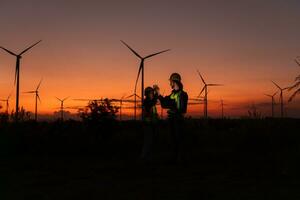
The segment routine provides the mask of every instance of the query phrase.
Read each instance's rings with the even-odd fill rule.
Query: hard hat
[[[174,81],[176,81],[181,82],[181,78],[180,74],[176,73],[172,73],[169,80]]]

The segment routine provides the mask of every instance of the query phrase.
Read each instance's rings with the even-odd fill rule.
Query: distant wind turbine
[[[223,120],[224,118],[224,106],[228,105],[226,103],[225,105],[223,99],[220,100],[221,102],[220,106],[221,104],[221,116]]]
[[[128,98],[134,97],[134,120],[136,120],[137,112],[136,113],[137,109],[137,98],[141,99],[141,97],[140,96],[136,94],[136,90],[135,89],[134,94],[128,96],[124,99],[130,99]]]
[[[206,83],[204,79],[198,70],[197,69],[198,74],[200,77],[204,85],[204,86],[201,91],[199,95],[200,98],[200,96],[204,91],[204,117],[207,118],[208,116],[208,87],[211,86],[223,86],[223,84],[214,84]]]
[[[122,109],[123,101],[125,97],[125,95],[123,95],[120,100],[120,107],[119,116],[119,120],[122,121]]]
[[[165,52],[170,51],[170,49],[169,49],[152,54],[149,55],[144,57],[141,56],[127,44],[123,41],[121,39],[121,42],[131,50],[133,54],[135,54],[141,60],[140,64],[136,81],[134,90],[136,94],[137,85],[140,74],[141,74],[141,102],[143,108],[144,98],[144,61],[149,58]],[[144,110],[142,107],[142,121],[144,118]]]
[[[275,103],[274,96],[279,92],[275,92],[275,93],[271,95],[269,94],[264,94],[267,96],[271,98],[271,115],[273,119],[275,115],[274,111],[274,107]]]
[[[59,102],[60,100],[60,107],[61,117],[61,121],[65,120],[64,119],[64,101],[68,99],[70,97],[63,98],[65,99],[61,99],[57,97],[56,98]]]
[[[281,112],[281,117],[284,117],[284,106],[283,95],[283,91],[284,91],[290,88],[290,87],[281,88],[280,86],[273,81],[271,82],[279,89],[280,93],[280,98]]]
[[[30,46],[24,50],[19,54],[16,54],[9,50],[5,48],[0,46],[0,48],[7,52],[8,53],[16,57],[16,62],[15,75],[15,79],[14,84],[16,84],[16,114],[15,112],[16,118],[14,119],[18,120],[19,106],[19,88],[20,82],[19,84],[20,67],[20,61],[22,57],[23,54],[32,48],[36,45],[41,42],[41,40]]]
[[[7,103],[6,104],[6,113],[8,113],[9,107],[9,100],[11,96],[11,94],[5,99],[0,99],[0,101]]]
[[[36,86],[36,90],[32,91],[28,91],[24,93],[34,93],[35,95],[35,121],[37,121],[37,111],[38,113],[37,108],[37,101],[41,102],[39,94],[39,88],[42,82],[42,81],[41,79],[37,87]]]

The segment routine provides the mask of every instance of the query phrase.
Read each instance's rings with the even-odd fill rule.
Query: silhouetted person
[[[153,149],[154,137],[155,137],[157,133],[157,129],[158,115],[156,107],[157,101],[157,96],[154,95],[154,89],[151,87],[147,87],[145,90],[145,95],[143,108],[144,110],[144,143],[143,147],[142,158],[147,161],[148,161],[152,160],[153,156]]]
[[[184,114],[187,112],[188,94],[184,91],[183,90],[183,85],[181,81],[181,76],[177,73],[172,73],[169,80],[172,91],[170,95],[164,97],[160,95],[160,92],[158,86],[154,86],[155,93],[158,95],[158,100],[159,98],[162,108],[168,109],[167,114],[168,112],[168,119],[170,126],[171,135],[172,135],[175,142],[175,154],[177,161],[182,161],[183,158],[184,160],[184,127],[183,129],[184,123]]]

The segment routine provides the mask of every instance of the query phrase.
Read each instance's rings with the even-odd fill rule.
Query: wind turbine
[[[125,97],[125,95],[123,95],[120,100],[120,107],[119,116],[119,120],[122,121],[122,109],[123,101]]]
[[[63,111],[64,113],[64,101],[68,99],[70,97],[63,98],[65,99],[61,99],[57,97],[56,98],[59,102],[60,100],[60,104],[61,118],[62,122],[64,118]]]
[[[37,90],[24,92],[25,93],[34,93],[35,95],[35,121],[37,121],[37,101],[41,102],[39,95],[39,88],[42,82],[42,79],[41,79],[36,89]]]
[[[228,105],[226,103],[225,105],[223,99],[220,100],[221,102],[220,106],[221,104],[221,114],[223,120],[224,118],[224,106]]]
[[[141,97],[140,96],[136,94],[136,90],[135,89],[134,94],[130,95],[127,97],[125,98],[127,99],[133,97],[134,97],[134,120],[136,120],[136,118],[137,112],[136,114],[137,108],[137,98],[141,99]]]
[[[19,88],[20,82],[19,84],[20,67],[20,62],[23,54],[25,53],[36,45],[41,42],[41,40],[32,45],[27,48],[20,53],[18,54],[16,54],[9,50],[5,48],[0,46],[0,48],[7,52],[8,53],[16,57],[16,62],[15,75],[15,79],[14,84],[16,84],[16,116],[16,121],[18,120],[19,106]]]
[[[198,94],[199,98],[204,91],[204,117],[207,118],[208,116],[208,87],[211,86],[223,86],[223,84],[216,84],[206,83],[204,79],[198,70],[197,69],[198,74],[200,77],[204,85],[204,86],[201,91],[199,95]]]
[[[8,113],[9,107],[9,100],[11,96],[11,94],[5,99],[0,99],[0,101],[7,103],[6,104],[6,113]]]
[[[271,107],[272,115],[271,113],[273,119],[275,115],[274,112],[274,107],[275,103],[274,96],[279,92],[275,92],[275,93],[271,95],[269,94],[264,94],[267,96],[271,98]]]
[[[144,57],[141,56],[127,44],[123,41],[121,40],[122,43],[128,48],[132,51],[132,53],[136,55],[141,60],[139,68],[134,90],[136,94],[137,85],[140,74],[141,74],[141,95],[142,113],[142,121],[144,118],[144,112],[143,108],[144,98],[144,61],[149,58],[165,52],[170,51],[170,49],[169,49],[155,53],[149,55]]]
[[[283,91],[289,89],[290,87],[281,88],[280,86],[273,81],[271,82],[279,89],[280,93],[280,97],[281,111],[281,117],[285,116],[284,115],[284,108],[283,95]]]

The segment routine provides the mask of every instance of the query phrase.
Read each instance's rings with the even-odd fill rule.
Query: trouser
[[[169,125],[172,139],[174,144],[174,148],[175,158],[178,160],[184,159],[185,154],[184,147],[184,118],[181,116],[173,116],[169,118]]]
[[[144,140],[142,152],[142,158],[147,160],[151,160],[153,157],[154,145],[154,141],[157,134],[157,124],[152,122],[144,122],[143,129],[144,136]]]

